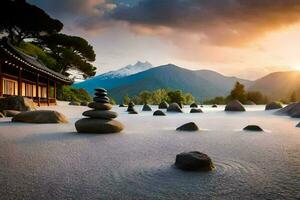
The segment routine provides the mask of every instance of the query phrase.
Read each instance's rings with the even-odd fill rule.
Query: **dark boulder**
[[[16,115],[12,118],[12,122],[16,122],[33,123],[68,123],[68,119],[62,114],[56,111],[44,110],[41,110],[37,111],[31,111],[23,112],[17,115]]]
[[[204,112],[200,109],[198,109],[192,108],[190,111],[190,113],[202,113]]]
[[[142,111],[152,111],[151,107],[147,104],[145,104],[142,109]]]
[[[190,106],[190,108],[197,108],[199,106],[195,103],[192,103]]]
[[[181,126],[176,129],[178,131],[198,131],[199,129],[197,125],[193,122],[191,122],[186,124],[185,124]]]
[[[213,103],[212,108],[217,108],[218,107],[215,103],[214,105]]]
[[[153,115],[154,116],[166,116],[166,115],[163,111],[159,110],[158,110],[154,112]]]
[[[12,97],[0,98],[0,111],[7,110],[28,111],[36,110],[35,109],[35,108],[33,100],[25,97],[17,96],[10,96]]]
[[[130,111],[129,110],[128,114],[138,114],[138,112],[134,110]]]
[[[167,109],[168,112],[178,112],[182,113],[183,112],[180,107],[177,103],[171,103]]]
[[[261,132],[264,130],[262,128],[256,125],[250,125],[246,126],[243,130],[248,131],[254,131]]]
[[[167,109],[169,106],[169,104],[165,101],[161,102],[159,105],[159,109]]]
[[[191,152],[185,152],[181,153],[176,156],[175,166],[179,169],[186,171],[212,171],[214,168],[213,162],[209,156],[203,153],[195,151]]]
[[[265,108],[265,110],[269,110],[280,109],[283,107],[281,103],[279,102],[270,102],[272,103],[268,103]]]
[[[246,111],[243,105],[237,100],[233,100],[231,101],[226,105],[225,110],[226,111],[241,112]]]

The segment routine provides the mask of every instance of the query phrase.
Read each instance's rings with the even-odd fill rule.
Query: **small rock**
[[[95,133],[101,134],[116,133],[121,132],[124,128],[124,126],[119,122],[115,120],[93,119],[95,118],[83,118],[76,122],[75,125],[77,132],[82,133]]]
[[[81,102],[80,105],[83,106],[88,106],[89,103],[87,102]]]
[[[158,110],[154,112],[153,115],[154,116],[166,116],[166,115],[163,111],[159,110]]]
[[[279,102],[272,102],[268,104],[267,104],[265,108],[265,110],[269,110],[280,109],[283,107],[281,103]]]
[[[69,105],[76,106],[80,106],[80,102],[75,101],[71,101],[69,104]]]
[[[243,105],[237,100],[233,100],[231,101],[226,105],[225,110],[226,111],[241,112],[246,111]]]
[[[181,153],[176,156],[175,166],[179,169],[186,171],[212,171],[214,168],[213,162],[209,156],[203,153],[195,151],[191,152],[185,152]]]
[[[176,129],[178,131],[198,131],[199,129],[197,125],[193,122],[191,122],[186,124],[185,124],[181,126]]]
[[[13,117],[18,114],[22,112],[15,110],[4,110],[3,113],[6,117]]]
[[[142,111],[152,111],[151,107],[147,104],[145,104],[142,109]]]
[[[262,128],[256,125],[250,125],[246,126],[243,130],[248,131],[254,131],[261,132],[264,130]]]
[[[112,119],[117,117],[118,115],[117,113],[112,111],[106,110],[88,110],[83,113],[83,116],[94,118],[103,119]]]
[[[170,106],[169,105],[166,101],[164,101],[160,103],[158,107],[160,108],[158,109],[166,109]]]
[[[107,92],[97,92],[96,91],[95,96],[100,97],[107,97],[108,93],[107,95]]]
[[[197,108],[199,106],[195,103],[192,103],[190,106],[190,108]]]
[[[134,110],[130,111],[129,110],[128,114],[138,114],[138,112]]]
[[[298,123],[296,127],[300,127],[300,123]]]
[[[212,108],[217,108],[218,107],[215,103],[214,105],[213,103]]]
[[[96,102],[92,102],[87,105],[89,106],[87,107],[92,108],[96,110],[110,110],[112,109],[112,105],[108,103],[100,103]]]
[[[5,118],[5,115],[4,114],[0,112],[0,118]]]
[[[167,109],[167,112],[178,112],[182,113],[183,112],[180,107],[177,103],[171,103]]]
[[[190,113],[202,113],[204,112],[200,109],[198,109],[192,108],[190,111]]]
[[[12,122],[16,122],[33,123],[68,123],[68,119],[62,114],[56,111],[44,110],[41,110],[37,111],[33,111],[23,112],[17,115],[16,115],[12,118]]]
[[[126,105],[122,104],[120,104],[119,107],[128,107]]]

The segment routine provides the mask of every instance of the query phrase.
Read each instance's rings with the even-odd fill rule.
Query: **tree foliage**
[[[140,92],[137,96],[130,97],[126,94],[123,98],[123,104],[127,104],[131,101],[135,103],[136,104],[146,104],[144,103],[150,104],[157,105],[161,103],[163,101],[167,101],[168,103],[172,103],[174,102],[182,104],[190,104],[194,102],[195,102],[195,98],[189,93],[183,93],[182,91],[178,90],[158,89],[159,90],[151,91],[144,91]]]
[[[246,103],[247,97],[246,91],[245,90],[244,85],[238,82],[237,81],[234,87],[230,93],[229,97],[228,98],[232,100],[238,100],[242,103]]]
[[[43,47],[49,49],[52,57],[56,59],[57,63],[55,70],[63,74],[68,75],[67,72],[70,68],[76,69],[82,72],[85,78],[89,77],[94,76],[96,72],[96,68],[89,62],[95,61],[96,56],[92,46],[84,39],[80,37],[75,36],[71,36],[63,34],[55,34],[53,35],[44,36],[40,37],[40,41],[41,40],[39,44]]]
[[[61,31],[64,25],[58,20],[52,18],[41,9],[33,5],[28,4],[25,0],[1,0],[0,13],[0,33],[7,34],[13,44],[19,44],[23,39],[28,38],[36,38],[42,35],[52,34]]]
[[[87,91],[81,88],[79,89],[75,88],[71,86],[63,86],[57,88],[57,99],[59,100],[66,101],[70,101],[87,102],[91,102],[92,100],[92,98]]]

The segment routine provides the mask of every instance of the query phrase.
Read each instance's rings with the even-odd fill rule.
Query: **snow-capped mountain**
[[[132,65],[128,65],[124,67],[117,70],[108,72],[100,75],[98,76],[97,77],[98,81],[100,79],[102,80],[114,78],[119,78],[124,77],[138,73],[153,68],[153,65],[147,61],[145,62],[138,61],[136,64]]]

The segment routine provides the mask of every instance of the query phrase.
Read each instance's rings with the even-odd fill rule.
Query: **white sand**
[[[206,113],[195,114],[169,114],[165,117],[153,117],[151,112],[141,112],[141,106],[136,107],[140,115],[129,115],[125,112],[126,108],[113,108],[120,114],[118,118],[126,127],[122,134],[96,135],[80,135],[75,132],[74,122],[81,117],[81,113],[88,108],[77,106],[69,106],[64,102],[60,102],[58,107],[44,107],[40,109],[54,109],[66,115],[70,120],[70,124],[35,124],[9,123],[10,119],[0,119],[0,199],[300,199],[300,128],[295,127],[299,120],[273,115],[274,111],[263,111],[264,106],[248,106],[246,113],[227,113],[223,112],[224,107],[214,108],[206,107],[202,109]],[[196,150],[206,153],[211,156],[216,166],[215,171],[208,173],[199,173],[183,172],[172,167],[177,153]],[[197,133],[175,132],[177,127],[189,121],[193,121],[203,130]],[[263,133],[243,132],[242,128],[249,124],[258,124],[267,131]],[[187,113],[190,108],[184,108]]]

